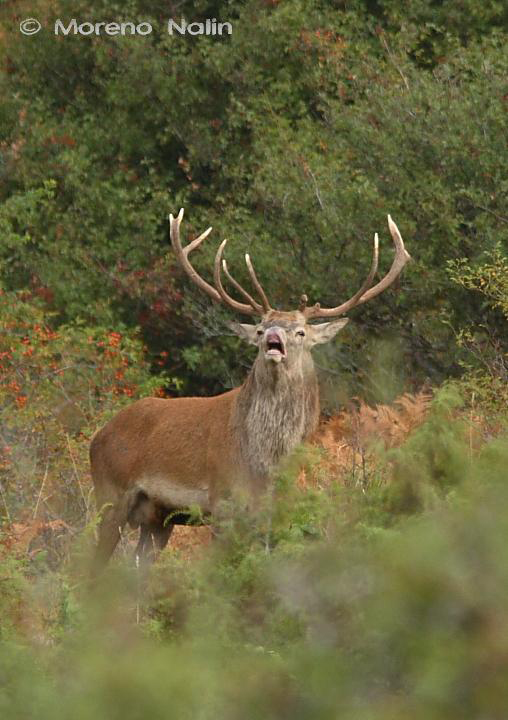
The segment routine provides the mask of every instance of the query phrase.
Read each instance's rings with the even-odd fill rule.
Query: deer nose
[[[278,340],[282,339],[282,335],[281,330],[278,326],[274,326],[269,328],[265,331],[265,337],[266,341],[274,340]]]
[[[286,331],[282,328],[278,326],[271,326],[265,330],[264,339],[266,343],[277,342],[285,345],[287,340]]]
[[[286,336],[284,330],[276,326],[272,326],[265,331],[264,341],[266,358],[278,362],[285,358],[286,354]]]

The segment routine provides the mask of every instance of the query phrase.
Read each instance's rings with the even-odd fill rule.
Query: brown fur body
[[[266,489],[272,472],[279,462],[316,429],[319,415],[319,400],[317,380],[310,352],[302,352],[298,362],[279,363],[267,362],[263,354],[259,354],[244,384],[240,387],[214,397],[196,397],[173,399],[145,398],[120,411],[93,439],[90,452],[92,473],[98,507],[104,509],[97,558],[99,565],[107,561],[119,538],[119,531],[127,522],[142,529],[137,553],[148,553],[152,546],[163,547],[169,537],[173,524],[186,521],[189,508],[196,507],[205,515],[215,510],[218,500],[228,495],[233,488],[243,487],[254,503]],[[288,313],[273,313],[268,326],[287,321]],[[302,322],[297,313],[292,313],[294,322]]]
[[[144,399],[121,411],[92,439],[91,464],[98,506],[104,508],[95,563],[96,572],[109,559],[127,522],[141,530],[137,553],[144,560],[149,559],[155,548],[164,548],[175,522],[185,521],[191,507],[197,506],[203,514],[216,511],[218,501],[235,487],[243,488],[254,503],[266,489],[272,472],[279,462],[316,429],[319,411],[318,390],[311,349],[315,344],[329,342],[348,321],[344,318],[316,325],[309,322],[318,318],[336,318],[379,294],[393,283],[409,258],[398,229],[388,215],[388,222],[396,252],[390,271],[372,287],[378,264],[378,239],[376,233],[370,271],[362,286],[350,299],[333,308],[322,308],[319,303],[307,308],[307,296],[302,294],[298,310],[287,312],[273,310],[255,272],[249,256],[245,256],[248,273],[259,297],[259,303],[230,274],[223,256],[226,239],[219,245],[214,264],[214,287],[201,277],[189,261],[189,253],[198,247],[210,233],[211,227],[183,248],[180,239],[180,226],[184,212],[182,208],[177,217],[169,216],[171,243],[180,264],[191,280],[216,302],[221,302],[240,313],[262,318],[257,325],[234,324],[235,333],[258,348],[258,356],[244,384],[239,388],[212,398]],[[221,270],[246,302],[239,302],[225,291],[221,278]]]

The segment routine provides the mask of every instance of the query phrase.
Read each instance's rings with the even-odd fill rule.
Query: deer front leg
[[[99,538],[92,564],[91,576],[95,578],[100,575],[114,551],[117,545],[124,527],[127,522],[128,516],[128,505],[124,497],[114,505],[107,508],[104,512],[99,529]]]

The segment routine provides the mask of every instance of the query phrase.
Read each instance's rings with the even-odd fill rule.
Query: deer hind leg
[[[139,565],[144,571],[153,563],[159,553],[164,549],[167,544],[173,529],[174,525],[170,523],[156,526],[152,525],[140,525],[140,537],[135,552],[135,557],[138,558]]]
[[[140,533],[138,543],[134,553],[136,561],[136,565],[140,567],[144,572],[148,567],[153,562],[155,553],[153,537],[149,527],[146,525],[140,525]]]
[[[154,535],[154,541],[158,552],[161,552],[166,546],[168,542],[174,528],[174,523],[167,522],[157,529]]]
[[[165,522],[168,512],[161,504],[149,496],[146,491],[138,488],[133,495],[129,507],[128,519],[131,526],[140,528],[140,535],[135,554],[141,567],[146,568],[154,561],[155,557],[166,545],[173,529],[173,523]]]

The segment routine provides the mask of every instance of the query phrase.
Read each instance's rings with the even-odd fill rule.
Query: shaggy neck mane
[[[282,457],[288,454],[300,443],[313,432],[317,424],[319,415],[319,400],[317,380],[313,363],[310,357],[296,367],[289,368],[273,363],[267,363],[259,355],[240,392],[237,401],[234,424],[238,434],[242,459],[253,477],[266,477]]]

